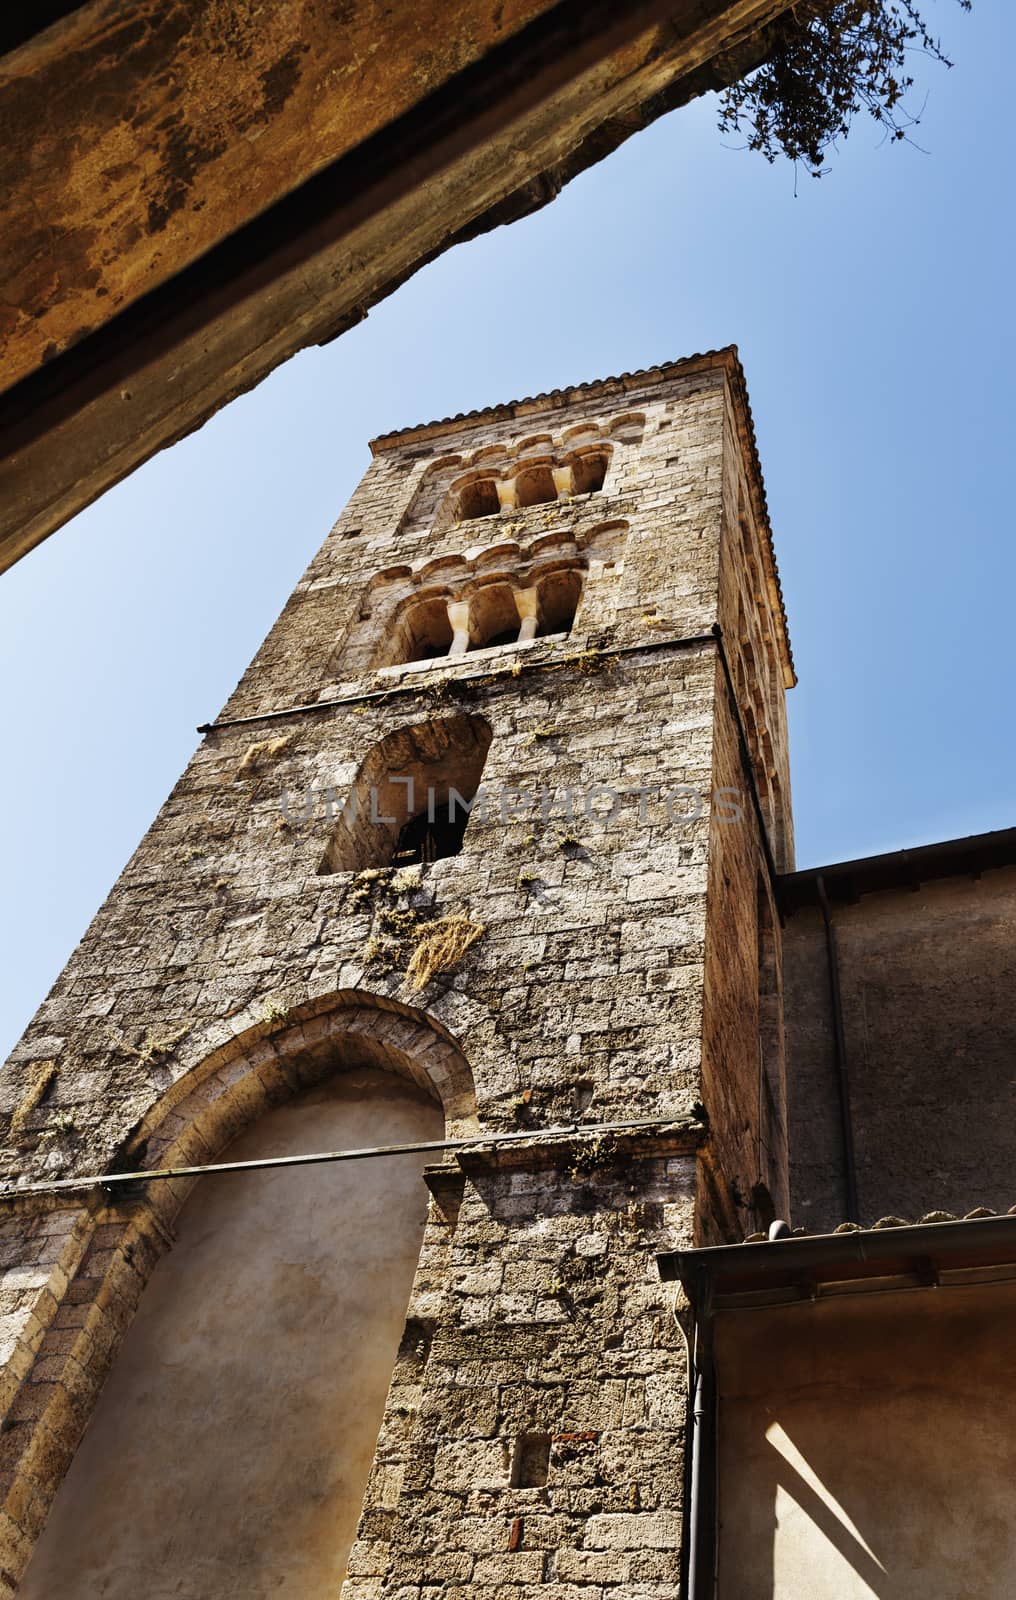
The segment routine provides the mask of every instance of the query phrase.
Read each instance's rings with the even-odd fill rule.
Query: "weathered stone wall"
[[[782,1052],[777,1031],[774,1048],[763,1052],[763,998],[760,991],[759,932],[760,907],[771,903],[772,890],[759,842],[759,828],[749,796],[739,740],[722,671],[717,666],[714,760],[714,789],[737,797],[738,819],[730,822],[725,806],[717,806],[711,825],[709,871],[711,908],[705,950],[702,1097],[709,1114],[712,1136],[708,1151],[703,1153],[702,1176],[712,1195],[698,1210],[702,1244],[735,1242],[787,1210],[787,1159]],[[778,932],[772,961],[778,960]]]
[[[912,1221],[935,1209],[963,1215],[979,1204],[1004,1212],[1014,1203],[1011,1150],[1016,1029],[1011,999],[1016,987],[1016,872],[1008,869],[920,884],[913,889],[864,894],[856,903],[831,906],[838,955],[861,1221],[868,1225],[889,1214]],[[843,1166],[829,981],[823,924],[819,909],[807,906],[787,918],[784,936],[793,1221],[817,1232],[834,1227],[844,1216]]]
[[[701,1168],[711,1199],[699,1208],[702,1244],[740,1238],[788,1209],[785,1067],[782,1034],[781,953],[771,868],[792,862],[793,836],[789,807],[789,764],[784,688],[791,674],[779,651],[779,594],[764,542],[764,504],[741,443],[736,412],[728,405],[724,420],[723,448],[708,473],[722,494],[722,533],[717,614],[725,652],[715,663],[713,731],[713,795],[709,855],[709,910],[704,979],[705,1009],[702,1080],[713,1136]]]
[[[646,1258],[660,1239],[691,1236],[695,1162],[692,1155],[643,1153],[631,1139],[575,1152],[568,1162],[555,1152],[534,1150],[469,1160],[462,1198],[443,1189],[445,1225],[430,1229],[410,1309],[408,1331],[342,1600],[373,1600],[380,1595],[416,1600],[429,1592],[487,1600],[539,1590],[558,1600],[598,1600],[604,1591],[631,1600],[650,1595],[676,1600],[679,1592],[685,1411],[682,1340]],[[527,1474],[522,1449],[535,1437],[544,1447],[542,1470]]]
[[[10,1124],[2,1171],[17,1181],[211,1159],[262,1108],[323,1073],[370,1062],[408,1075],[442,1101],[449,1133],[528,1133],[513,1154],[447,1161],[438,1175],[417,1286],[345,1600],[550,1586],[556,1596],[676,1597],[680,1564],[684,1354],[655,1273],[654,1252],[704,1237],[733,1237],[762,1218],[754,1182],[780,1193],[783,1136],[777,1122],[759,1131],[758,883],[767,881],[738,727],[761,698],[782,751],[781,694],[790,672],[781,619],[770,607],[751,658],[735,636],[729,647],[746,699],[735,718],[711,627],[734,616],[735,571],[748,541],[770,597],[775,585],[740,370],[728,353],[378,440],[370,470],[9,1062],[0,1087]],[[11,1279],[20,1431],[8,1447],[6,1568],[13,1579],[25,1559],[113,1348],[187,1188],[155,1184],[139,1208],[68,1200],[61,1225],[85,1250],[81,1266],[56,1264],[64,1234],[44,1244],[49,1278]],[[373,749],[402,728],[477,718],[490,729],[482,789],[459,852],[419,868],[322,871],[336,811]],[[582,595],[570,634],[399,667],[389,647],[407,603],[433,593],[471,596],[550,562],[582,572]],[[610,447],[603,489],[464,522],[448,512],[463,476],[536,453],[557,463],[590,437]],[[644,1118],[661,1124],[622,1144],[546,1145],[541,1130],[579,1117],[589,1124]],[[440,921],[481,934],[447,971],[413,965]],[[118,1273],[131,1287],[94,1361],[86,1341],[106,1323]],[[744,820],[720,825],[711,799],[717,784],[737,790]],[[528,1438],[549,1451],[545,1482],[526,1487]],[[750,496],[750,533],[730,537],[730,494]],[[772,776],[760,734],[752,776],[772,807]]]

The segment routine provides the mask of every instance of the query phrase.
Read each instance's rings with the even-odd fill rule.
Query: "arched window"
[[[577,495],[600,491],[603,486],[609,458],[604,450],[580,453],[572,460],[572,477],[573,493]]]
[[[341,813],[318,870],[322,874],[425,862],[455,854],[461,849],[471,807],[478,790],[492,735],[489,724],[480,717],[458,714],[400,728],[383,739],[367,755],[348,794],[341,802]]]
[[[449,506],[460,521],[490,516],[501,510],[523,509],[554,502],[561,496],[588,494],[602,489],[611,454],[611,445],[605,441],[593,446],[592,439],[598,438],[598,429],[582,428],[569,437],[570,448],[564,453],[541,452],[536,458],[505,460],[494,477],[491,467],[487,467],[488,476],[479,476],[452,490]],[[528,445],[550,444],[542,438],[527,441]]]
[[[573,567],[548,573],[538,584],[539,600],[539,617],[538,636],[568,633],[572,628],[582,590],[582,573]]]
[[[444,657],[452,647],[453,631],[449,617],[447,596],[442,593],[407,605],[397,617],[392,635],[386,642],[382,664],[420,661]]]
[[[475,519],[497,513],[501,507],[495,481],[491,478],[483,478],[466,485],[460,492],[459,505],[459,517],[463,520]]]
[[[548,463],[522,468],[515,477],[515,498],[517,506],[521,508],[556,501],[557,491],[553,471]]]
[[[476,649],[514,643],[518,640],[521,622],[513,587],[506,581],[486,585],[476,590],[469,599],[469,615],[470,649]]]

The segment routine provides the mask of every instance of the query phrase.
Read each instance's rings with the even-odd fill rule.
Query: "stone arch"
[[[459,520],[472,520],[497,514],[500,510],[500,503],[494,474],[479,474],[467,481],[458,493],[457,515]]]
[[[529,560],[534,560],[552,551],[565,551],[577,548],[574,529],[554,529],[549,532],[541,535],[530,542],[526,548],[526,555]]]
[[[421,582],[430,579],[439,573],[449,573],[453,571],[464,569],[465,563],[462,556],[456,553],[448,553],[439,556],[423,558],[413,563],[412,568],[414,581]]]
[[[466,553],[470,568],[475,569],[487,567],[493,563],[517,562],[521,554],[521,547],[513,540],[500,540],[492,544],[474,547]]]
[[[636,411],[619,414],[611,418],[605,431],[610,434],[620,437],[623,443],[636,443],[640,440],[645,424],[645,413]]]
[[[516,505],[521,509],[540,504],[551,503],[559,497],[550,457],[537,459],[529,458],[519,468],[514,480]]]
[[[233,1037],[228,1047],[197,1063],[166,1091],[132,1133],[124,1154],[139,1173],[159,1167],[201,1164],[245,1123],[275,1102],[322,1079],[342,1046],[358,1064],[378,1064],[384,1054],[386,1069],[412,1080],[442,1106],[451,1138],[476,1131],[476,1097],[472,1074],[462,1050],[451,1033],[419,1008],[360,990],[346,990],[305,1002],[276,1024],[254,1024]]]
[[[367,583],[366,588],[368,594],[377,589],[405,579],[411,579],[413,575],[413,568],[408,563],[396,563],[375,572]]]
[[[68,1469],[120,1345],[132,1325],[143,1291],[171,1239],[176,1218],[197,1184],[233,1179],[177,1179],[144,1186],[145,1173],[167,1165],[207,1165],[257,1120],[329,1080],[380,1070],[408,1080],[442,1108],[447,1137],[477,1131],[475,1093],[469,1063],[450,1032],[417,1008],[359,991],[343,991],[308,1002],[271,1027],[263,1023],[249,1028],[187,1070],[157,1101],[134,1133],[126,1153],[138,1167],[138,1191],[130,1196],[98,1193],[65,1202],[17,1200],[11,1220],[26,1257],[12,1275],[24,1280],[30,1267],[34,1298],[17,1358],[5,1374],[11,1392],[0,1480],[0,1595],[11,1596],[22,1579],[63,1476]]]
[[[458,713],[396,728],[374,745],[362,762],[318,869],[320,875],[407,864],[397,860],[402,833],[422,816],[438,828],[447,823],[448,835],[434,855],[419,857],[423,860],[457,853],[468,821],[468,804],[477,792],[492,737],[491,727],[482,717]],[[453,835],[453,825],[459,828],[457,839]]]
[[[569,633],[574,625],[583,587],[583,571],[578,562],[560,562],[541,570],[533,579],[539,598],[540,634],[556,635]]]
[[[573,493],[577,495],[598,492],[603,489],[607,473],[612,457],[611,446],[603,445],[589,448],[581,447],[570,456],[569,460],[572,476]]]
[[[615,519],[598,524],[587,532],[582,541],[583,547],[590,557],[605,561],[613,560],[623,549],[627,541],[630,530],[630,523],[624,519]]]
[[[518,638],[521,620],[517,609],[513,576],[507,572],[490,572],[477,580],[462,593],[469,599],[469,632],[471,649],[479,649],[498,644],[515,643]]]
[[[448,601],[452,592],[448,587],[430,585],[425,591],[411,594],[396,607],[375,663],[375,667],[440,658],[450,651],[453,638],[453,631],[448,614]]]

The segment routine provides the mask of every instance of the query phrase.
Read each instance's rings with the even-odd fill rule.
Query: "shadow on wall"
[[[955,1283],[897,1293],[871,1293],[763,1310],[721,1312],[717,1318],[717,1366],[720,1382],[718,1600],[1009,1600],[1016,1583],[1016,1525],[1012,1515],[1016,1452],[1016,1358],[1009,1330],[1016,1310],[1016,1283]]]
[[[357,1522],[402,1331],[427,1210],[421,1156],[200,1179],[179,1216],[177,1244],[157,1265],[19,1589],[22,1600],[178,1600],[181,1593],[235,1600],[337,1594]],[[444,1137],[442,1109],[416,1085],[374,1067],[356,1066],[267,1112],[229,1147],[230,1158],[247,1159]]]

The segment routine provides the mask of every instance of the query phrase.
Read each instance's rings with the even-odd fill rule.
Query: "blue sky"
[[[0,958],[0,1056],[16,1041],[196,746],[195,725],[215,716],[368,463],[367,439],[392,428],[737,342],[747,372],[800,680],[789,699],[799,865],[815,864],[1016,824],[1011,652],[1015,574],[1010,485],[1013,341],[1011,62],[1016,58],[1016,7],[978,0],[970,17],[947,0],[925,0],[957,67],[919,66],[929,96],[916,148],[881,148],[873,125],[859,124],[821,183],[765,162],[718,135],[711,100],[670,115],[570,185],[550,208],[443,256],[332,346],[303,353],[188,439],[152,461],[0,579],[0,663],[8,693],[0,829],[5,900]]]

